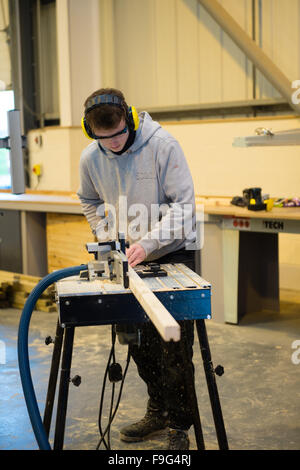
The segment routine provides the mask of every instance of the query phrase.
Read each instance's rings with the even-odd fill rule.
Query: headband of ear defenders
[[[136,110],[133,106],[128,107],[124,101],[116,95],[110,94],[104,94],[100,95],[97,95],[89,99],[86,106],[85,113],[81,120],[81,126],[85,135],[89,138],[94,140],[98,138],[93,132],[86,120],[86,114],[92,110],[104,104],[108,105],[112,105],[121,107],[125,111],[126,115],[126,121],[128,125],[129,129],[137,130],[139,125],[139,119],[138,114]]]

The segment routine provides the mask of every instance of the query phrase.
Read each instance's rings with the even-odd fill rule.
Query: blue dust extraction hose
[[[76,275],[78,275],[80,271],[87,269],[87,265],[80,265],[56,271],[44,277],[35,287],[30,294],[25,304],[20,320],[18,334],[18,354],[19,368],[23,390],[28,411],[34,433],[40,450],[51,450],[51,448],[43,424],[39,410],[31,376],[29,358],[28,335],[31,316],[37,301],[48,286],[64,278]]]

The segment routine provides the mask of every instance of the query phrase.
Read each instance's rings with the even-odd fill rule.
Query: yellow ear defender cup
[[[81,125],[84,135],[89,139],[94,140],[90,133],[90,129],[86,122],[85,117],[84,115],[81,120]]]
[[[130,119],[132,122],[132,127],[135,132],[138,129],[139,125],[139,119],[137,111],[135,107],[134,106],[130,106],[129,109],[129,113]]]
[[[87,113],[93,109],[102,105],[102,104],[106,104],[118,106],[125,110],[126,116],[126,121],[129,129],[136,131],[139,126],[139,119],[138,114],[135,107],[133,106],[128,107],[125,102],[115,95],[107,94],[99,95],[93,97],[89,100],[86,108],[85,113],[81,120],[81,126],[84,133],[87,138],[94,140],[96,137],[93,133],[90,127],[87,123],[85,117]]]

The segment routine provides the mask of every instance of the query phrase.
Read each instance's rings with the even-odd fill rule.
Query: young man
[[[192,177],[182,150],[177,141],[145,112],[137,114],[134,108],[128,106],[121,91],[114,89],[100,89],[87,98],[82,124],[85,132],[94,140],[82,153],[80,164],[80,186],[78,193],[84,213],[95,235],[102,240],[105,235],[126,231],[129,247],[125,252],[132,267],[144,262],[156,260],[160,263],[181,262],[195,270],[194,251],[190,248],[195,241],[195,201]],[[144,440],[169,426],[169,449],[180,450],[189,448],[188,430],[193,423],[193,413],[184,371],[187,365],[193,378],[192,350],[193,342],[193,322],[185,321],[181,323],[181,341],[165,343],[150,321],[141,327],[141,344],[129,343],[130,352],[137,366],[139,375],[146,383],[149,396],[146,414],[142,420],[120,430],[120,439],[129,442]],[[188,362],[183,365],[183,351]],[[107,231],[108,225],[114,232]],[[124,217],[124,206],[127,210]]]

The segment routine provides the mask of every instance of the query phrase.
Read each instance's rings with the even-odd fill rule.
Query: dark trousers
[[[194,335],[194,322],[190,320],[179,322],[181,329],[181,338],[179,342],[164,342],[154,326],[151,322],[147,322],[140,327],[141,331],[141,343],[139,346],[135,344],[129,344],[130,352],[133,359],[137,366],[139,375],[146,384],[149,396],[148,405],[148,410],[157,410],[167,413],[170,427],[187,430],[193,423],[192,410],[190,404],[190,398],[185,379],[185,373],[188,369],[192,375],[190,379],[194,381],[194,367],[192,362]],[[174,263],[183,263],[193,270],[195,270],[195,252],[191,250],[180,250],[156,260],[159,264]]]

